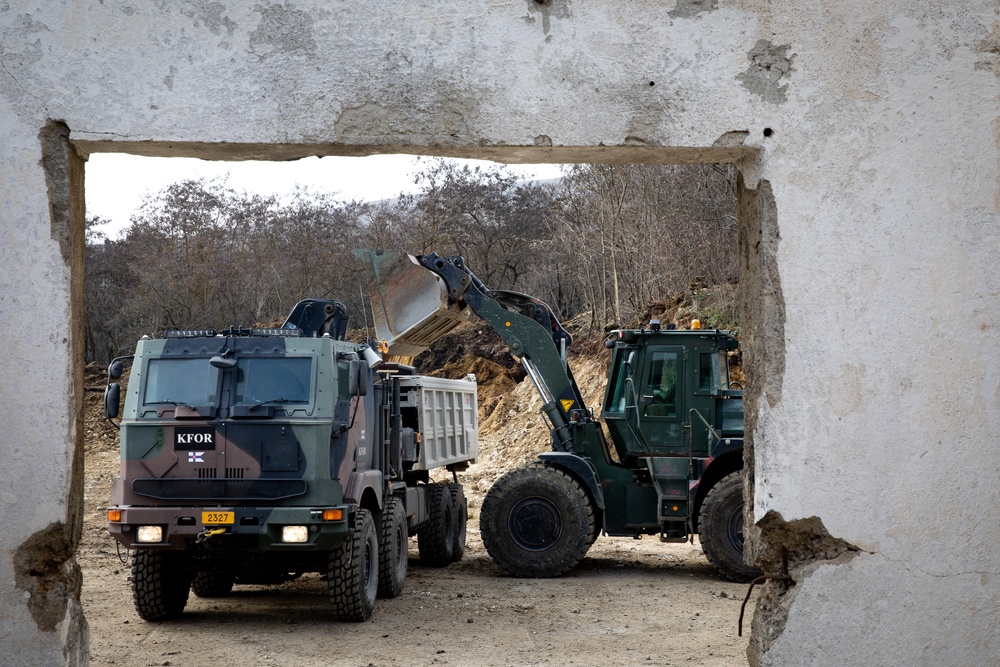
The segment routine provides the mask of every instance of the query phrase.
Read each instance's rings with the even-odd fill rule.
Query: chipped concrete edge
[[[64,665],[87,665],[89,640],[87,625],[80,602],[82,575],[74,556],[82,534],[84,465],[82,439],[83,400],[84,280],[85,233],[84,162],[69,141],[70,130],[63,121],[49,120],[39,132],[42,168],[45,178],[49,204],[51,234],[68,269],[70,305],[63,317],[65,321],[61,343],[69,347],[71,392],[67,397],[69,420],[67,433],[63,434],[70,444],[66,471],[53,470],[53,474],[63,473],[67,481],[65,521],[53,523],[37,531],[21,544],[13,555],[16,588],[26,593],[26,606],[38,629],[43,632],[59,632],[63,645]]]
[[[758,178],[759,165],[754,161],[740,165],[737,187],[740,226],[739,243],[740,278],[739,285],[739,300],[741,315],[741,346],[744,351],[744,371],[747,383],[745,396],[744,491],[744,521],[746,541],[746,555],[749,562],[755,562],[759,531],[753,524],[753,500],[755,480],[755,434],[762,401],[772,407],[780,403],[785,365],[784,336],[785,307],[777,261],[777,253],[780,240],[776,204],[769,181]]]
[[[765,572],[777,578],[765,582],[757,598],[747,653],[748,662],[751,667],[761,667],[768,651],[783,633],[799,585],[822,564],[844,564],[850,562],[863,549],[830,535],[820,518],[812,517],[786,522],[778,512],[767,513],[757,524],[758,536],[757,562]]]

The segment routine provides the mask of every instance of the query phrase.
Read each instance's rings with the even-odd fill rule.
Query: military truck
[[[345,341],[347,311],[341,302],[308,299],[298,303],[281,328],[167,331],[161,339],[142,338],[133,355],[112,361],[105,396],[105,415],[112,421],[119,415],[124,362],[132,362],[120,426],[121,477],[114,483],[108,517],[110,534],[132,553],[132,590],[136,610],[145,621],[160,621],[180,616],[192,591],[200,597],[226,596],[236,584],[271,584],[287,581],[309,571],[323,574],[336,618],[357,622],[371,617],[376,597],[393,598],[402,592],[407,572],[408,536],[416,533],[421,563],[442,567],[463,557],[468,506],[455,474],[477,460],[478,442],[475,377],[454,380],[417,376],[409,365],[386,363],[370,345]],[[431,469],[451,470],[452,482],[431,482]]]
[[[743,558],[743,388],[730,380],[728,354],[739,347],[733,332],[713,330],[670,330],[654,320],[646,327],[613,331],[606,343],[612,354],[600,421],[585,404],[565,355],[572,339],[547,304],[530,296],[486,287],[458,256],[442,257],[434,253],[418,256],[370,252],[363,254],[375,273],[377,289],[372,292],[379,338],[387,340],[389,352],[415,355],[472,311],[500,335],[542,398],[542,415],[551,428],[552,451],[541,454],[536,462],[508,473],[495,482],[483,502],[480,514],[481,537],[491,557],[511,575],[527,577],[560,576],[578,563],[601,533],[614,536],[658,535],[662,541],[685,542],[697,533],[706,556],[727,579],[747,580],[761,574]]]

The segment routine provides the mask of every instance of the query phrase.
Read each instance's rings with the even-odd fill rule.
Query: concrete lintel
[[[124,153],[143,156],[168,157],[189,157],[222,161],[262,160],[267,161],[288,161],[317,156],[364,156],[380,154],[403,154],[461,158],[486,159],[508,164],[535,164],[539,163],[670,164],[731,163],[753,158],[758,149],[741,145],[746,132],[734,131],[722,137],[736,137],[737,141],[723,141],[709,147],[652,146],[639,145],[597,146],[526,146],[504,145],[472,146],[447,146],[388,143],[380,145],[372,144],[274,144],[214,143],[174,141],[121,141],[74,133],[72,141],[78,152],[85,157],[95,153]]]

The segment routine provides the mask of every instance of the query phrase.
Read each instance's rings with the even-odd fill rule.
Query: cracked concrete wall
[[[0,365],[0,415],[4,424],[0,494],[5,526],[0,541],[0,652],[37,665],[84,662],[86,640],[71,553],[79,528],[77,418],[79,403],[80,160],[95,150],[237,159],[403,151],[521,161],[736,162],[741,169],[744,287],[750,397],[753,553],[794,580],[769,582],[748,657],[756,664],[986,664],[1000,653],[995,512],[1000,464],[989,447],[1000,423],[1000,362],[997,354],[1000,227],[1000,16],[988,0],[825,2],[818,0],[638,0],[628,3],[516,0],[463,5],[435,0],[240,2],[233,0],[81,0],[71,3],[0,0],[0,332],[8,353]]]

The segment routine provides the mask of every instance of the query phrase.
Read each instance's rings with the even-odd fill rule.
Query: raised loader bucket
[[[414,357],[427,349],[435,341],[469,319],[469,309],[449,302],[444,281],[432,272],[422,267],[412,255],[394,252],[382,252],[367,250],[355,250],[356,255],[372,268],[375,279],[373,287],[370,291],[376,335],[389,344],[388,356],[397,357]]]

